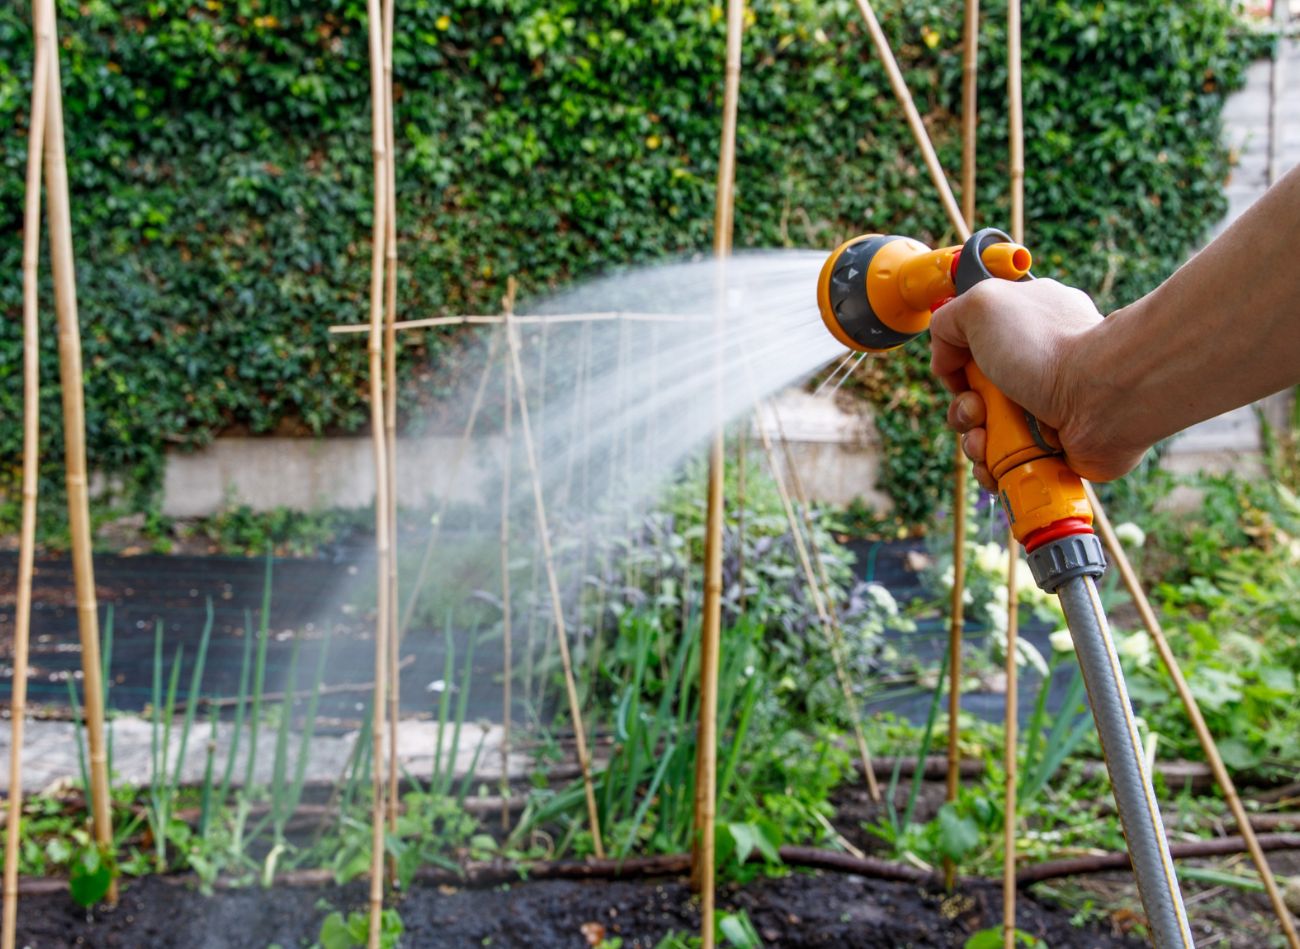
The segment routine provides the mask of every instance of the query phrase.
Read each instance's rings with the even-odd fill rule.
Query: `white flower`
[[[1149,665],[1153,657],[1153,650],[1152,641],[1148,633],[1144,630],[1139,630],[1120,639],[1117,643],[1117,650],[1121,657],[1130,659],[1139,667],[1145,667]]]
[[[992,631],[1004,637],[1008,627],[1009,615],[1004,597],[989,602],[986,607],[986,614],[988,622]]]
[[[1002,547],[995,542],[990,542],[986,544],[975,544],[971,545],[973,555],[972,560],[974,566],[979,570],[992,576],[1005,578],[1007,557]]]
[[[1145,532],[1136,524],[1132,522],[1125,522],[1115,527],[1115,534],[1123,545],[1133,548],[1140,548],[1145,545],[1146,537]]]
[[[1048,666],[1040,651],[1034,645],[1024,638],[1017,638],[1017,665],[1030,665],[1040,676],[1045,677],[1048,673]]]
[[[1074,652],[1074,645],[1071,633],[1068,629],[1059,629],[1050,634],[1049,639],[1053,652],[1064,653]]]
[[[427,692],[442,692],[446,690],[446,682],[442,679],[438,679],[427,684],[426,689]]]
[[[869,583],[866,588],[866,592],[875,607],[889,617],[896,617],[899,611],[897,602],[889,590],[879,583]],[[950,578],[948,585],[950,589],[952,582]],[[948,569],[951,575],[951,568]]]

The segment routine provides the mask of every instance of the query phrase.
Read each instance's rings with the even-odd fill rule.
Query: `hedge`
[[[148,506],[157,494],[165,449],[199,447],[221,432],[350,432],[364,429],[364,345],[327,334],[327,325],[365,319],[371,175],[365,5],[357,0],[85,0],[58,4],[84,345],[91,462],[123,487],[124,502]],[[511,274],[527,294],[621,264],[709,248],[722,81],[723,7],[689,0],[422,0],[399,6],[396,57],[403,318],[494,308]],[[1107,305],[1134,297],[1168,274],[1221,212],[1227,155],[1220,142],[1219,111],[1249,57],[1226,0],[1131,0],[1101,4],[1033,2],[1024,11],[1028,222],[1041,271],[1085,286]],[[850,0],[757,3],[747,15],[739,135],[737,243],[744,246],[830,246],[847,235],[870,228],[952,239]],[[0,7],[0,220],[7,222],[0,250],[0,491],[12,520],[21,450],[20,254],[32,35],[23,4]],[[881,2],[879,11],[947,168],[959,169],[960,2]],[[915,355],[875,364],[864,378],[873,397],[887,402],[888,479],[908,478],[903,515],[921,517],[933,505],[946,463],[933,392]],[[1006,170],[1003,4],[986,1],[980,88],[980,222],[1004,222]],[[448,335],[405,336],[401,355],[406,409],[435,398],[457,359]],[[46,488],[57,491],[61,451],[52,314],[46,305],[42,343]]]

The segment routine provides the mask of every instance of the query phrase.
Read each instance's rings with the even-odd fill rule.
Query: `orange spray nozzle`
[[[1029,250],[1022,245],[1010,242],[999,242],[988,245],[982,250],[980,257],[985,266],[994,277],[1015,281],[1021,280],[1030,270],[1032,265],[1032,256]]]

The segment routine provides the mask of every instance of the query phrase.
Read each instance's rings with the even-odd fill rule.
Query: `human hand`
[[[987,490],[996,491],[996,484],[986,464],[986,409],[983,399],[967,385],[965,368],[972,361],[1010,398],[1059,433],[1067,462],[1080,476],[1099,482],[1118,477],[1135,467],[1148,445],[1123,445],[1109,426],[1100,382],[1088,347],[1103,319],[1086,293],[1049,279],[1020,282],[992,279],[983,282],[937,309],[931,322],[932,370],[955,396],[948,410],[948,424],[961,435],[963,450],[974,464],[974,476]]]

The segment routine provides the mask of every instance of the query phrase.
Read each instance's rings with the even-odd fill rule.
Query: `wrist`
[[[1138,302],[1110,315],[1074,338],[1062,359],[1060,367],[1063,419],[1061,435],[1067,453],[1082,475],[1093,480],[1108,480],[1127,470],[1159,437],[1148,437],[1143,430],[1143,374],[1136,361],[1130,357],[1125,339],[1126,331],[1142,320]]]

